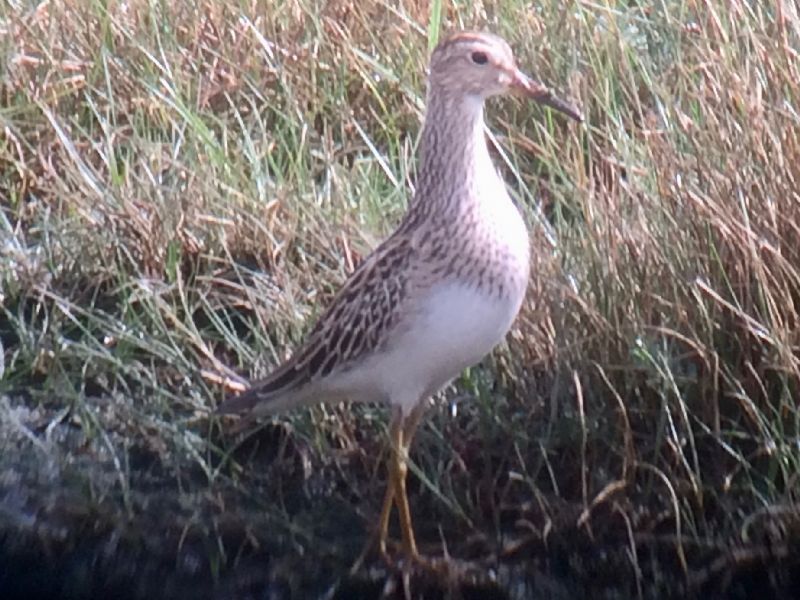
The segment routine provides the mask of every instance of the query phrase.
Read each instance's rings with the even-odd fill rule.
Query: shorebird
[[[355,401],[386,402],[392,406],[387,486],[379,519],[379,548],[384,558],[392,506],[397,507],[403,552],[410,560],[419,560],[406,489],[408,450],[429,398],[469,366],[477,363],[501,341],[511,326],[525,296],[529,271],[529,241],[526,225],[491,160],[485,136],[484,103],[487,98],[516,91],[581,122],[581,113],[517,68],[511,48],[501,37],[487,33],[459,32],[437,45],[430,59],[426,113],[420,141],[421,159],[414,198],[399,227],[355,269],[292,357],[240,395],[227,399],[216,411],[221,414],[240,413],[261,416],[321,402]]]

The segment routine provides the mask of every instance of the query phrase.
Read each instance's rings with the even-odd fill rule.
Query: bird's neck
[[[456,96],[448,95],[440,90],[432,90],[428,92],[427,108],[420,146],[421,161],[418,172],[417,185],[414,203],[425,203],[429,211],[436,212],[442,210],[455,217],[467,204],[481,199],[480,187],[486,179],[497,176],[491,161],[484,132],[483,99],[475,96],[463,95]]]

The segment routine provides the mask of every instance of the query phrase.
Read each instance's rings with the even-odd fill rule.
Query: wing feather
[[[415,259],[413,247],[408,237],[399,233],[390,237],[355,269],[309,333],[304,344],[284,363],[240,395],[226,399],[217,410],[218,414],[247,412],[262,404],[280,404],[279,399],[296,392],[305,386],[335,373],[345,371],[369,354],[378,351],[386,341],[386,335],[396,324],[402,313],[401,306],[408,295],[409,273]],[[269,406],[258,407],[269,412]]]

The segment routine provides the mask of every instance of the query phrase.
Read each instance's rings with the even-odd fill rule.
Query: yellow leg
[[[391,511],[395,496],[395,485],[396,479],[391,467],[395,453],[394,449],[390,447],[390,453],[389,464],[387,464],[387,485],[380,515],[378,533],[379,531],[379,551],[385,559],[387,556],[386,546],[388,535],[388,528],[391,515]],[[390,427],[390,442],[393,446],[398,431],[402,431],[402,414],[398,412],[393,415]]]
[[[409,449],[414,436],[426,408],[426,404],[424,402],[417,405],[411,412],[408,417],[404,418],[399,407],[393,418],[391,432],[392,454],[392,469],[395,473],[390,479],[391,490],[398,510],[403,548],[406,557],[417,562],[419,558],[406,489],[407,465]]]
[[[418,558],[418,554],[408,500],[406,490],[407,462],[408,455],[407,448],[403,443],[402,434],[401,430],[400,440],[400,446],[394,455],[392,467],[395,473],[394,477],[395,481],[394,498],[399,517],[403,550],[406,558],[413,560]]]
[[[393,505],[397,507],[400,524],[403,550],[407,558],[413,561],[419,561],[419,557],[406,490],[407,463],[409,447],[426,408],[426,403],[421,403],[412,410],[408,417],[404,416],[399,406],[394,409],[390,427],[390,454],[387,465],[387,486],[378,523],[378,545],[381,555],[388,560],[387,545],[389,523]],[[367,544],[352,568],[354,573],[360,567],[369,550],[372,542]]]
[[[398,406],[394,411],[390,427],[390,455],[387,467],[388,475],[387,489],[385,495],[379,523],[379,548],[382,554],[386,556],[386,543],[392,503],[397,507],[400,524],[403,551],[407,558],[416,559],[418,555],[406,490],[408,446],[404,436],[406,420],[401,410]]]
[[[428,404],[426,400],[418,404],[411,412],[405,421],[403,429],[403,439],[405,446],[407,452],[422,418],[426,411]]]

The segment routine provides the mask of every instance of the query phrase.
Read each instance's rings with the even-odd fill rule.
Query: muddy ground
[[[125,446],[122,437],[88,439],[68,410],[28,409],[18,399],[4,398],[0,460],[0,598],[130,599],[151,598],[401,598],[404,578],[373,553],[355,574],[349,572],[362,547],[379,506],[382,481],[374,481],[375,493],[359,497],[349,482],[352,473],[291,447],[282,428],[267,425],[235,449],[244,471],[223,470],[211,481],[190,457],[169,463],[183,468],[168,468],[152,448],[128,446],[124,465],[107,449]],[[442,516],[432,500],[411,483],[412,505],[422,549],[440,555],[444,538],[453,560],[450,579],[421,571],[409,575],[413,598],[718,598],[800,598],[800,535],[773,524],[759,528],[749,544],[724,540],[679,540],[669,519],[626,524],[612,501],[582,520],[580,506],[559,505],[545,524],[533,504],[508,507],[492,533],[465,530],[463,523]]]

